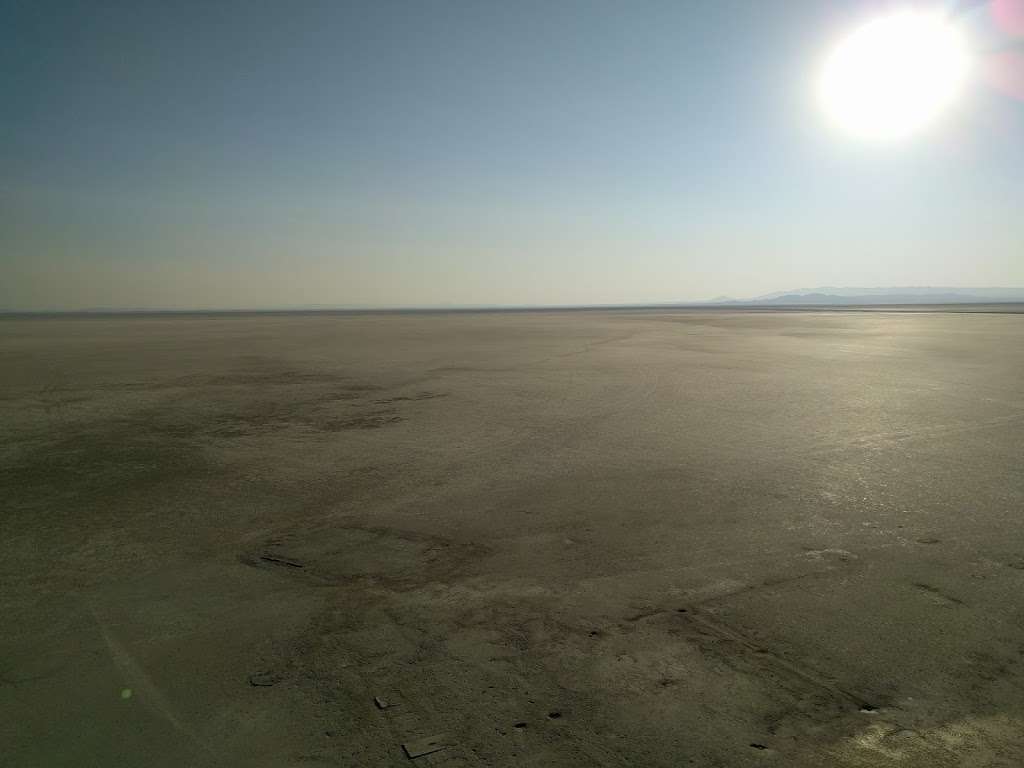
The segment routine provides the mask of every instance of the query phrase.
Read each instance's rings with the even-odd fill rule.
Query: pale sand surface
[[[1024,314],[758,311],[188,315],[0,319],[0,761],[5,766],[399,766],[441,734],[446,748],[411,760],[416,766],[1021,766],[1024,758]]]

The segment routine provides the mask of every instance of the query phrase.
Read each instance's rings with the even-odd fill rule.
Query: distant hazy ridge
[[[887,304],[909,304],[1019,302],[1024,301],[1024,288],[1010,288],[900,287],[878,288],[854,287],[821,287],[812,289],[796,289],[767,294],[747,299],[738,299],[723,296],[710,300],[708,304],[827,305],[845,304],[856,305]]]

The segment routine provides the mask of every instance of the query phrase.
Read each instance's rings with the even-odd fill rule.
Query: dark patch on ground
[[[345,383],[350,377],[345,375],[326,372],[303,370],[286,370],[282,371],[252,372],[237,372],[213,376],[191,376],[176,380],[181,384],[197,387],[222,386],[260,387],[273,386],[287,386],[309,384],[329,384],[343,391],[363,392],[377,390],[376,386],[363,383]]]
[[[375,584],[398,590],[409,588],[419,579],[444,581],[465,570],[469,561],[480,557],[486,550],[477,545],[457,542],[451,539],[380,527],[361,527],[349,525],[306,531],[299,530],[270,538],[257,548],[241,554],[239,558],[244,564],[319,583],[338,585],[360,583]]]
[[[318,427],[324,431],[335,432],[350,430],[358,430],[377,429],[404,421],[403,417],[391,412],[376,412],[357,416],[345,418],[331,419],[318,423]]]
[[[26,445],[0,463],[0,486],[7,488],[5,503],[16,506],[53,508],[55,504],[75,504],[94,501],[113,494],[122,495],[157,485],[203,474],[212,468],[202,451],[190,442],[155,432],[138,429],[138,424],[128,420],[116,420],[75,431],[57,438]]]
[[[447,397],[447,393],[423,391],[410,396],[397,396],[375,400],[374,402],[378,404],[387,404],[401,402],[414,402],[439,398]]]

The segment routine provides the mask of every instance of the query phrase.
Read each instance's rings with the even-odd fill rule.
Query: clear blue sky
[[[912,140],[883,145],[858,143],[835,134],[822,119],[811,92],[816,70],[830,41],[881,3],[780,0],[683,2],[679,0],[333,2],[64,2],[0,0],[0,267],[0,308],[501,304],[641,302],[753,294],[816,285],[1024,285],[1024,103],[974,81],[953,112]],[[992,43],[984,3],[961,15],[981,46]]]

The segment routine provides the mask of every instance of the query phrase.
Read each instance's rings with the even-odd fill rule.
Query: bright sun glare
[[[877,139],[899,139],[916,132],[951,104],[959,92],[969,70],[969,58],[961,32],[942,14],[907,10],[873,20],[856,29],[840,42],[827,58],[819,83],[819,96],[828,115],[844,132],[860,138]]]

